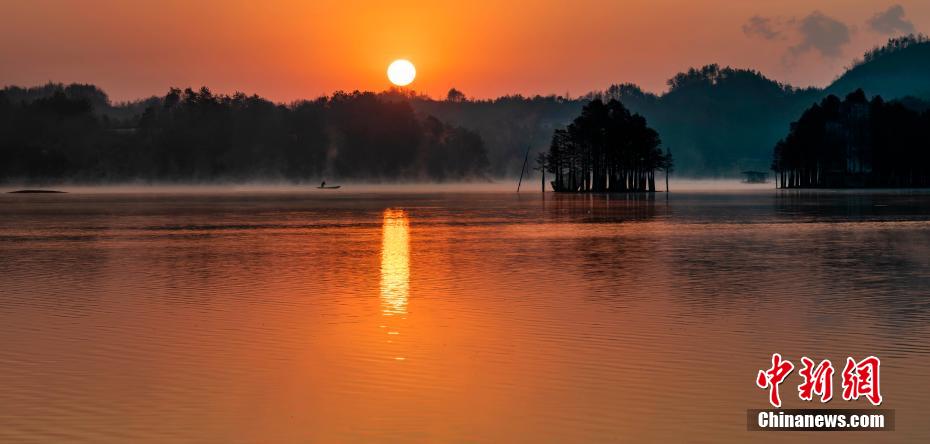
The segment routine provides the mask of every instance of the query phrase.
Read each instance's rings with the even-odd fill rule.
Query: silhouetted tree
[[[843,101],[832,94],[804,112],[797,122],[792,123],[788,135],[776,144],[773,151],[772,169],[776,172],[778,184],[783,188],[828,187],[930,187],[930,112],[920,112],[909,108],[899,102],[885,102],[879,95],[869,101],[861,89],[849,94]]]
[[[670,148],[668,148],[665,155],[659,168],[665,172],[665,178],[666,192],[670,191],[669,190],[669,177],[672,172],[674,172],[674,161],[672,153]]]
[[[589,191],[600,192],[655,191],[655,169],[671,168],[671,159],[665,155],[659,147],[661,143],[658,133],[647,125],[645,119],[637,114],[631,114],[619,101],[611,100],[606,104],[597,97],[583,107],[581,114],[567,128],[555,130],[545,162],[548,171],[554,174],[553,188],[557,191]]]
[[[536,165],[533,169],[539,172],[541,177],[541,191],[545,193],[545,173],[547,170],[547,156],[545,152],[538,152],[535,159]]]
[[[466,100],[465,94],[455,88],[451,88],[447,93],[446,100],[450,102],[462,102]]]

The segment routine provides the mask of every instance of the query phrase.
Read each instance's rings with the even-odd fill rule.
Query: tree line
[[[853,68],[860,65],[874,61],[884,56],[900,52],[909,48],[930,43],[930,39],[926,34],[919,33],[890,38],[884,45],[866,51],[862,59],[853,62]]]
[[[547,151],[554,129],[564,127],[574,119],[589,102],[598,98],[606,103],[613,99],[620,101],[630,110],[645,117],[653,128],[662,134],[663,141],[674,148],[681,174],[692,176],[734,176],[747,169],[763,169],[769,165],[771,146],[784,134],[784,127],[804,109],[823,95],[821,89],[798,89],[772,80],[753,70],[739,69],[712,64],[677,74],[668,80],[669,90],[661,95],[648,92],[633,84],[618,84],[577,97],[562,95],[529,97],[516,95],[487,100],[469,98],[461,91],[452,88],[443,101],[415,95],[408,98],[414,108],[479,132],[487,144],[494,176],[518,177],[523,162],[526,146],[531,145],[531,155]]]
[[[843,96],[860,87],[886,98],[902,98],[909,95],[930,99],[930,43],[922,35],[910,35],[891,39],[884,45],[868,52],[864,61],[854,62],[849,70],[827,88],[799,88],[768,78],[758,71],[711,64],[686,70],[669,78],[667,91],[660,94],[649,92],[633,84],[617,84],[576,97],[564,95],[526,97],[515,95],[486,100],[469,98],[461,91],[453,89],[443,101],[420,96],[410,98],[413,108],[477,131],[487,143],[493,175],[511,177],[519,175],[527,145],[531,146],[531,155],[546,151],[554,129],[564,127],[578,115],[584,105],[597,97],[605,102],[615,98],[633,112],[640,114],[662,135],[663,142],[674,149],[679,174],[688,176],[735,177],[744,170],[765,170],[770,164],[772,146],[785,135],[785,128],[811,105],[831,93]]]
[[[612,100],[605,103],[597,97],[583,107],[580,115],[565,128],[554,131],[548,153],[540,159],[544,170],[555,175],[551,185],[555,191],[623,192],[632,191],[656,191],[655,170],[669,171],[673,164],[671,153],[662,151],[659,134],[647,125],[645,118],[630,112],[620,101]]]
[[[409,102],[371,93],[336,93],[328,97],[285,105],[273,103],[258,96],[239,93],[231,95],[215,94],[208,89],[171,89],[165,96],[112,106],[103,92],[91,85],[52,85],[31,89],[10,87],[0,90],[0,182],[47,182],[67,180],[82,182],[119,181],[228,181],[261,180],[313,181],[324,179],[401,180],[444,181],[486,179],[489,166],[485,145],[478,133],[414,111]]]
[[[785,136],[785,128],[809,107],[831,93],[842,97],[859,87],[890,100],[912,95],[928,100],[930,89],[930,40],[918,35],[896,38],[870,52],[827,89],[798,89],[767,78],[757,71],[710,64],[671,76],[666,93],[654,94],[631,84],[621,84],[580,96],[559,95],[535,96],[510,95],[491,99],[476,99],[455,88],[438,100],[403,89],[376,93],[337,93],[323,98],[281,105],[254,96],[209,94],[210,100],[193,99],[205,91],[175,91],[176,95],[189,97],[165,109],[167,95],[113,105],[102,91],[91,85],[48,85],[37,88],[6,87],[0,93],[0,179],[40,177],[64,168],[68,177],[84,180],[183,180],[267,179],[302,180],[307,177],[425,180],[458,180],[476,177],[516,178],[520,174],[528,145],[532,156],[547,155],[554,129],[566,127],[591,100],[618,100],[631,111],[645,117],[667,145],[674,147],[680,175],[732,177],[745,170],[763,170],[771,163],[771,147]],[[68,100],[88,100],[90,127],[79,129],[74,126],[82,117],[51,118],[48,105],[36,101],[50,99],[59,90]],[[184,124],[181,116],[199,119],[215,132],[208,134]],[[363,123],[345,121],[357,109]],[[260,113],[260,125],[240,117]],[[162,146],[169,138],[189,148]],[[192,147],[191,136],[212,146]],[[226,154],[210,161],[203,151]],[[150,114],[147,127],[139,124],[146,113]],[[375,121],[375,116],[385,116],[384,124]],[[158,174],[146,169],[159,164]],[[209,103],[212,99],[221,103],[217,109]]]
[[[869,100],[861,89],[848,95],[843,100],[831,94],[804,112],[798,121],[791,124],[789,134],[774,146],[772,168],[776,173],[779,188],[832,187],[930,187],[930,113],[925,105],[922,112],[900,101],[885,102],[879,95]]]

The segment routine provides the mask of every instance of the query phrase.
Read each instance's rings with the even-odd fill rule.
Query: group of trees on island
[[[847,95],[843,101],[832,94],[803,113],[799,120],[791,125],[788,135],[775,145],[772,166],[777,175],[778,187],[785,188],[829,187],[930,187],[930,110],[918,111],[900,101],[885,102],[879,95],[869,99],[861,89]]]
[[[372,93],[337,93],[328,97],[286,105],[275,104],[257,96],[213,94],[209,89],[172,89],[163,97],[112,107],[103,92],[90,85],[52,85],[33,89],[9,88],[0,91],[0,181],[42,182],[68,180],[84,182],[117,181],[221,181],[266,180],[312,181],[324,178],[375,180],[437,181],[486,179],[489,165],[484,142],[476,132],[416,112],[406,100],[395,100]]]
[[[555,175],[551,185],[555,191],[581,191],[604,192],[655,191],[655,170],[669,171],[672,166],[672,153],[665,153],[659,148],[661,141],[658,133],[647,125],[644,117],[632,113],[619,101],[611,100],[606,103],[599,99],[594,99],[584,106],[580,115],[564,129],[555,129],[548,153],[540,158],[543,169]]]

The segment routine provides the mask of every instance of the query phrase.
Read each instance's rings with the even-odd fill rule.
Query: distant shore
[[[54,190],[62,193],[35,193],[40,194],[187,194],[191,193],[228,194],[255,193],[295,193],[336,197],[363,194],[383,194],[480,193],[510,193],[521,196],[540,195],[540,184],[537,178],[525,179],[520,190],[517,194],[517,180],[501,180],[494,182],[453,182],[449,183],[411,182],[396,182],[386,183],[372,182],[332,181],[342,186],[337,190],[317,190],[318,182],[300,184],[272,181],[267,182],[217,183],[138,183],[134,182],[98,184],[84,183],[70,183],[48,184],[47,188],[31,187],[27,184],[14,184],[0,185],[0,195],[23,196],[34,194],[19,192],[30,190]],[[725,192],[753,192],[776,191],[773,183],[745,184],[737,178],[721,179],[674,178],[670,179],[671,194],[693,192],[702,193]],[[555,193],[547,183],[545,195],[552,196],[557,194],[580,195],[591,193]],[[665,193],[664,183],[658,185],[658,193]]]

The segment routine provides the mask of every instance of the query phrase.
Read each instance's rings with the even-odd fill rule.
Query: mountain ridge
[[[678,73],[667,81],[669,89],[661,94],[650,93],[633,84],[616,84],[574,99],[554,95],[526,97],[519,95],[504,96],[493,99],[470,100],[453,88],[445,99],[435,99],[406,90],[391,90],[376,94],[381,101],[407,101],[416,112],[476,132],[486,144],[491,176],[508,177],[518,174],[528,148],[531,155],[547,150],[554,131],[567,125],[592,98],[617,99],[633,112],[643,115],[660,134],[664,145],[675,154],[678,174],[690,176],[731,177],[746,169],[767,170],[772,158],[772,149],[807,108],[830,94],[842,97],[860,88],[870,96],[880,95],[886,100],[900,100],[918,109],[925,109],[930,98],[930,40],[924,35],[909,35],[891,39],[883,46],[873,49],[825,88],[799,88],[768,78],[759,71],[712,64]],[[27,102],[47,97],[59,91],[70,97],[85,99],[95,112],[104,116],[108,125],[117,128],[135,127],[147,110],[161,106],[168,97],[154,97],[116,104],[110,102],[105,92],[93,85],[50,84],[32,88],[7,87],[0,91],[0,104]],[[280,106],[295,107],[310,100]]]

